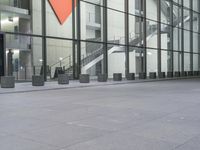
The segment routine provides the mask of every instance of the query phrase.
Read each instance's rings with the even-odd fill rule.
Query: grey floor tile
[[[111,134],[92,140],[74,145],[70,147],[67,147],[66,150],[172,150],[175,146],[175,144],[173,143],[169,143],[158,140],[142,137],[134,135],[129,132],[118,132],[120,133],[115,133]]]
[[[31,131],[39,129],[44,128],[51,126],[59,125],[61,123],[58,123],[50,121],[35,119],[31,118],[19,117],[11,117],[13,118],[3,119],[5,120],[0,120],[0,132],[11,134],[22,133],[26,131]]]
[[[196,136],[198,137],[195,137],[191,139],[185,143],[177,147],[175,150],[199,150],[200,148],[200,136]]]
[[[67,125],[62,125],[50,127],[43,129],[42,129],[35,131],[29,132],[25,132],[21,134],[17,134],[20,136],[24,138],[30,139],[42,143],[59,147],[60,148],[62,148],[71,145],[81,142],[83,142],[101,136],[108,133],[106,132],[108,131],[94,129],[92,128],[81,126],[69,125],[65,124]]]
[[[0,149],[3,150],[56,150],[59,148],[43,144],[41,144],[37,142],[26,139],[21,138],[16,136],[1,136],[0,134]]]

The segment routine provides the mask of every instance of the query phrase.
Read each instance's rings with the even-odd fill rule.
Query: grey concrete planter
[[[69,84],[69,76],[66,74],[58,74],[58,84]]]
[[[146,73],[139,73],[139,79],[146,79],[147,77],[146,78]]]
[[[166,76],[165,72],[161,72],[160,74],[159,72],[159,78],[165,78]]]
[[[113,81],[122,81],[122,74],[120,73],[114,73],[113,76]]]
[[[44,77],[42,76],[32,76],[32,86],[44,86]]]
[[[90,78],[89,74],[81,74],[80,77],[79,82],[82,83],[89,83],[90,82]]]
[[[103,74],[99,74],[98,77],[98,82],[107,82],[107,75]]]
[[[200,76],[199,71],[194,71],[194,76],[199,76],[199,74]]]
[[[180,77],[181,75],[181,73],[179,72],[175,72],[175,77]]]
[[[188,72],[184,71],[183,73],[182,71],[182,77],[187,77],[188,76]]]
[[[135,73],[128,73],[126,76],[127,80],[135,80]]]
[[[156,72],[150,72],[149,74],[149,78],[152,79],[156,79]]]
[[[14,88],[15,86],[15,77],[13,76],[2,76],[1,79],[1,88]]]
[[[188,76],[193,76],[193,71],[188,71]]]
[[[173,78],[173,72],[167,72],[167,77],[169,78]]]

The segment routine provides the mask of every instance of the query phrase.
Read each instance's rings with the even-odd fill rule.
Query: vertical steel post
[[[76,18],[77,34],[77,77],[78,79],[81,73],[81,16],[80,12],[81,6],[80,7],[81,3],[81,2],[80,0],[76,0],[76,6],[77,4],[76,13]]]
[[[190,71],[193,71],[193,0],[190,0]]]
[[[157,56],[157,66],[158,68],[157,67],[158,71],[158,75],[162,74],[161,73],[161,68],[162,70],[161,65],[161,0],[157,0],[157,22],[158,20],[157,27],[157,51],[158,49]]]
[[[146,18],[146,0],[143,0],[143,70],[142,68],[143,72],[147,74],[147,38],[146,40],[147,36],[147,32],[146,25],[147,25]]]
[[[42,5],[42,57],[43,73],[44,79],[46,82],[47,78],[47,55],[46,40],[46,0],[43,0],[41,1]]]
[[[125,8],[125,72],[126,78],[129,73],[129,0],[124,0]]]
[[[108,50],[107,42],[108,38],[107,40],[107,33],[108,35],[107,30],[108,26],[107,19],[107,0],[103,0],[103,74],[108,76],[108,59],[107,48]]]

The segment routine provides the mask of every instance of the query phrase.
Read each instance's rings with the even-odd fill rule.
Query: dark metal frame
[[[157,65],[158,73],[160,76],[162,68],[161,67],[161,62],[162,64],[161,59],[161,0],[157,0],[157,7],[158,5],[157,10],[157,22],[158,20],[157,27],[157,51],[158,49],[157,58]]]
[[[42,65],[43,69],[43,74],[45,82],[47,79],[47,54],[46,39],[46,0],[43,0],[41,1],[42,5],[42,59],[43,61],[42,60],[43,67]]]
[[[191,51],[190,56],[190,71],[193,71],[193,0],[190,0],[190,53]]]
[[[184,52],[184,16],[183,18],[184,14],[184,9],[183,4],[184,6],[184,2],[185,1],[181,0],[181,71],[183,75],[184,73],[184,69],[185,71],[184,66],[184,55],[185,57]]]
[[[125,18],[124,16],[125,20],[125,45],[128,45],[126,46],[125,47],[125,73],[126,77],[128,76],[129,72],[129,2],[128,0],[124,0],[125,10]]]
[[[108,26],[107,19],[107,0],[103,0],[103,59],[104,57],[103,62],[103,74],[107,76],[108,78],[108,54],[107,50],[108,48],[107,42],[108,44],[107,33],[108,35],[107,26]]]

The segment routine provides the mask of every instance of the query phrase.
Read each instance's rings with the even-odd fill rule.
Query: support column
[[[200,41],[199,43],[200,39],[200,1],[199,0],[197,1],[198,5],[198,69],[200,72]]]
[[[157,0],[157,22],[158,20],[157,29],[157,51],[158,49],[157,58],[157,65],[158,69],[157,67],[158,71],[158,75],[160,75],[161,71],[161,0]]]
[[[124,0],[125,8],[125,72],[126,78],[129,73],[129,2],[128,0]]]
[[[146,24],[147,26],[146,19],[146,0],[143,0],[143,56],[144,54],[143,59],[143,69],[142,69],[144,73],[148,74],[147,73],[147,47],[146,49],[147,45],[147,42],[146,37],[147,39],[147,35]]]
[[[76,26],[75,21],[76,23],[75,19],[76,21],[75,14],[75,0],[72,0],[72,40],[73,38],[72,45],[72,50],[73,62],[72,67],[73,65],[73,77],[74,79],[78,79],[77,72],[76,68],[77,68],[76,62],[77,64],[76,58],[76,54],[77,56],[76,51],[76,40],[75,42],[76,35],[76,31],[75,33],[76,29]]]
[[[174,45],[173,47],[174,44],[173,39],[174,35],[173,30],[174,26],[172,25],[174,25],[173,21],[174,23],[174,19],[173,16],[174,18],[173,11],[173,1],[170,1],[170,9],[169,7],[170,11],[170,16],[169,21],[170,19],[170,40],[169,47],[170,53],[169,51],[170,55],[169,53],[170,57],[170,61],[169,64],[170,62],[168,69],[169,72],[174,72],[174,55],[173,50],[174,52]]]
[[[46,0],[43,0],[41,1],[42,5],[42,64],[44,80],[46,81],[47,79],[47,55],[46,40]]]
[[[183,4],[184,6],[184,2],[185,1],[181,0],[181,54],[182,52],[181,59],[182,57],[181,62],[181,70],[183,76],[184,73],[184,9]]]
[[[81,19],[80,8],[81,10],[80,3],[81,3],[80,0],[76,0],[77,5],[76,12],[76,18],[77,34],[77,77],[78,79],[81,73]]]
[[[190,0],[190,71],[193,71],[193,0]]]
[[[107,43],[107,30],[108,26],[107,21],[107,0],[103,0],[103,74],[107,75],[108,78],[108,59],[107,48],[108,50],[107,46],[108,48]]]

